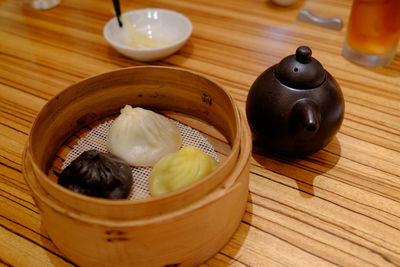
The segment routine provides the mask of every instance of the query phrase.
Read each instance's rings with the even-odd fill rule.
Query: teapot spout
[[[310,132],[314,132],[318,130],[319,126],[319,124],[316,112],[312,107],[308,106],[305,108],[301,115],[301,121],[303,126],[306,131]]]
[[[320,116],[318,108],[316,104],[310,100],[304,99],[300,99],[294,106],[291,112],[292,118],[292,123],[295,123],[297,126],[297,130],[300,131],[302,136],[308,136],[313,134],[318,131],[319,127]]]

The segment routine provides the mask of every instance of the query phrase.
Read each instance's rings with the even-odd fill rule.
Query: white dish
[[[172,54],[179,50],[186,42],[191,35],[193,27],[191,21],[185,16],[177,12],[165,9],[153,8],[147,8],[145,9],[139,9],[123,13],[122,16],[126,19],[135,27],[137,31],[151,38],[168,42],[167,45],[157,48],[138,48],[128,45],[123,41],[123,37],[126,32],[126,28],[120,28],[116,17],[110,20],[105,26],[103,30],[103,34],[108,43],[120,53],[128,57],[141,61],[152,61],[160,59]]]

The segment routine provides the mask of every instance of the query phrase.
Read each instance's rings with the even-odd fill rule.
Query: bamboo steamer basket
[[[32,127],[23,157],[23,174],[41,214],[44,227],[55,244],[70,260],[82,266],[194,266],[203,262],[218,252],[229,240],[240,223],[247,203],[251,147],[251,136],[249,128],[230,95],[217,84],[196,73],[176,68],[147,66],[122,69],[102,74],[86,79],[67,88],[48,102],[39,113]],[[210,124],[226,137],[231,147],[231,151],[215,171],[199,181],[187,187],[165,195],[138,200],[110,200],[91,197],[75,193],[61,186],[47,175],[51,163],[57,151],[68,138],[85,126],[92,122],[116,113],[126,104],[154,110],[167,110],[192,116]]]

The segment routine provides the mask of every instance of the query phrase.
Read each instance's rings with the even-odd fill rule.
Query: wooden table
[[[305,159],[281,159],[267,154],[254,147],[250,177],[250,191],[246,213],[238,230],[230,242],[217,255],[204,264],[210,266],[273,266],[277,265],[300,266],[344,265],[359,266],[400,266],[400,52],[389,66],[377,69],[369,69],[352,64],[340,55],[347,27],[338,32],[295,20],[300,8],[308,8],[317,15],[327,17],[340,16],[347,26],[351,0],[316,0],[302,1],[289,8],[278,7],[264,0],[207,1],[203,0],[138,0],[134,1],[122,0],[121,5],[124,10],[148,7],[160,7],[178,11],[190,18],[194,26],[193,34],[187,44],[174,55],[149,65],[176,66],[204,74],[230,91],[240,108],[244,108],[249,87],[260,73],[285,56],[293,53],[299,45],[311,46],[314,55],[337,80],[341,87],[345,98],[346,109],[343,124],[335,139],[324,149]],[[21,157],[31,125],[42,106],[53,96],[68,86],[86,77],[124,67],[146,65],[120,55],[108,45],[102,35],[103,26],[113,15],[112,1],[92,0],[63,0],[59,6],[43,12],[21,6],[16,0],[2,0],[0,6],[0,266],[65,266],[73,264],[54,245],[42,228],[40,216],[21,173]]]

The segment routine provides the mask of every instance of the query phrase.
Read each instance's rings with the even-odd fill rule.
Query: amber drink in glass
[[[343,50],[343,54],[348,60],[361,65],[369,67],[380,67],[390,63],[396,54],[397,46],[400,35],[400,0],[354,0],[348,25],[346,38]]]

